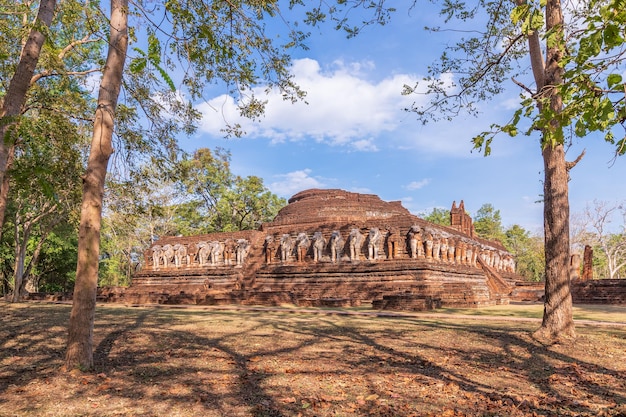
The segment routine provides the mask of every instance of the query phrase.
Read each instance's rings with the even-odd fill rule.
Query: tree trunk
[[[116,106],[122,82],[122,78],[128,43],[128,0],[111,0],[110,36],[108,54],[100,86],[98,101],[95,117],[93,134],[87,168],[83,178],[83,193],[79,231],[77,272],[70,318],[68,339],[65,363],[65,370],[77,368],[85,370],[93,369],[93,333],[98,273],[101,219],[105,179],[109,159],[113,151],[112,142]]]
[[[14,279],[14,289],[12,298],[12,302],[19,302],[21,298],[23,285],[24,269],[26,248],[29,238],[28,225],[24,226],[23,235],[20,240],[20,235],[19,230],[20,226],[19,217],[17,217],[15,224],[15,256]]]
[[[2,182],[0,185],[0,242],[2,239],[2,234],[8,201],[9,185],[9,176],[3,174],[2,178]],[[14,158],[15,148],[14,146],[10,146],[8,150],[7,158],[5,166],[5,172],[12,166]],[[2,147],[1,143],[0,147]]]
[[[546,339],[574,338],[575,334],[570,286],[569,268],[570,256],[568,175],[562,134],[562,127],[557,120],[553,120],[544,130],[542,140],[544,167],[544,220],[546,276],[544,312],[542,325],[535,335]],[[552,42],[549,42],[546,50],[545,81],[541,95],[549,100],[547,104],[552,112],[557,113],[561,112],[563,106],[562,99],[555,87],[563,83],[563,62],[565,47],[562,9],[560,0],[548,0],[546,6],[546,31],[551,32]]]
[[[21,114],[28,90],[45,40],[45,35],[39,30],[42,25],[49,28],[53,18],[56,0],[41,0],[36,20],[23,47],[16,70],[10,82],[0,110],[0,188],[0,195],[8,196],[8,181],[5,181],[5,175],[10,163],[10,158],[13,151],[14,142],[10,137],[10,133],[15,122],[15,118]],[[0,201],[0,231],[2,230],[6,208],[6,198]]]
[[[38,292],[38,286],[39,278],[32,275],[33,266],[37,264],[44,244],[48,236],[52,230],[63,218],[59,217],[51,221],[45,228],[41,228],[39,239],[30,259],[23,272],[22,293],[31,292]],[[53,206],[53,209],[57,206]]]
[[[570,338],[576,337],[573,320],[572,300],[570,290],[569,263],[570,254],[569,233],[568,175],[565,165],[565,158],[563,145],[559,145],[553,148],[549,146],[543,151],[545,173],[544,194],[544,220],[546,273],[544,313],[541,327],[535,335],[547,339]]]

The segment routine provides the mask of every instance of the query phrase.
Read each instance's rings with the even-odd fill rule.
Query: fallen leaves
[[[626,410],[618,401],[626,397],[626,368],[623,360],[626,350],[626,330],[611,330],[622,337],[609,337],[598,329],[580,328],[585,349],[562,345],[545,348],[534,343],[529,333],[502,323],[489,327],[479,323],[444,326],[420,321],[347,317],[325,317],[289,314],[250,314],[242,312],[224,314],[102,308],[99,312],[96,346],[106,341],[106,349],[99,351],[97,373],[86,373],[76,370],[64,375],[54,372],[62,365],[65,336],[63,327],[51,320],[66,320],[67,312],[52,315],[32,309],[33,319],[19,329],[10,327],[11,306],[7,306],[7,326],[0,328],[0,340],[19,333],[33,344],[5,353],[0,364],[0,400],[11,404],[15,416],[45,415],[51,417],[70,415],[98,416],[175,415],[180,417],[238,415],[329,417],[338,415],[388,417],[503,415],[517,417],[538,415],[585,416],[626,416]],[[46,340],[29,337],[50,328],[59,330]]]

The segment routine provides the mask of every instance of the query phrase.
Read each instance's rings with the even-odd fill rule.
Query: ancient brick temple
[[[508,303],[515,277],[513,258],[499,242],[485,240],[475,236],[471,220],[465,212],[463,203],[451,207],[451,227],[435,225],[409,213],[399,202],[386,202],[374,195],[353,193],[341,190],[310,189],[294,195],[272,222],[263,224],[258,230],[185,237],[163,237],[145,251],[145,266],[134,276],[132,284],[121,296],[125,302],[155,303],[224,304],[230,303],[272,305],[288,303],[304,306],[345,306],[371,302],[375,308],[410,309],[418,310],[442,306],[472,307]]]

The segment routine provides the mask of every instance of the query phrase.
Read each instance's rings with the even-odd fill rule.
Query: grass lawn
[[[136,308],[109,305],[97,307],[95,333],[96,372],[61,372],[70,306],[32,303],[14,304],[0,302],[2,317],[0,328],[0,416],[497,416],[626,416],[626,325],[601,326],[599,321],[626,323],[626,306],[576,306],[575,318],[586,321],[577,324],[578,339],[572,343],[544,345],[530,337],[539,323],[515,318],[541,318],[542,305],[514,305],[482,308],[477,310],[437,310],[435,315],[417,313],[396,318],[359,315],[299,313],[286,309],[274,311],[251,310]]]

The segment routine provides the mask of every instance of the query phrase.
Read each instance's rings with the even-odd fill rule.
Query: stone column
[[[577,254],[572,254],[570,258],[570,280],[572,281],[581,279],[580,278],[580,255],[576,253]]]
[[[586,245],[584,249],[583,260],[583,270],[581,280],[593,280],[593,250],[590,245]]]

